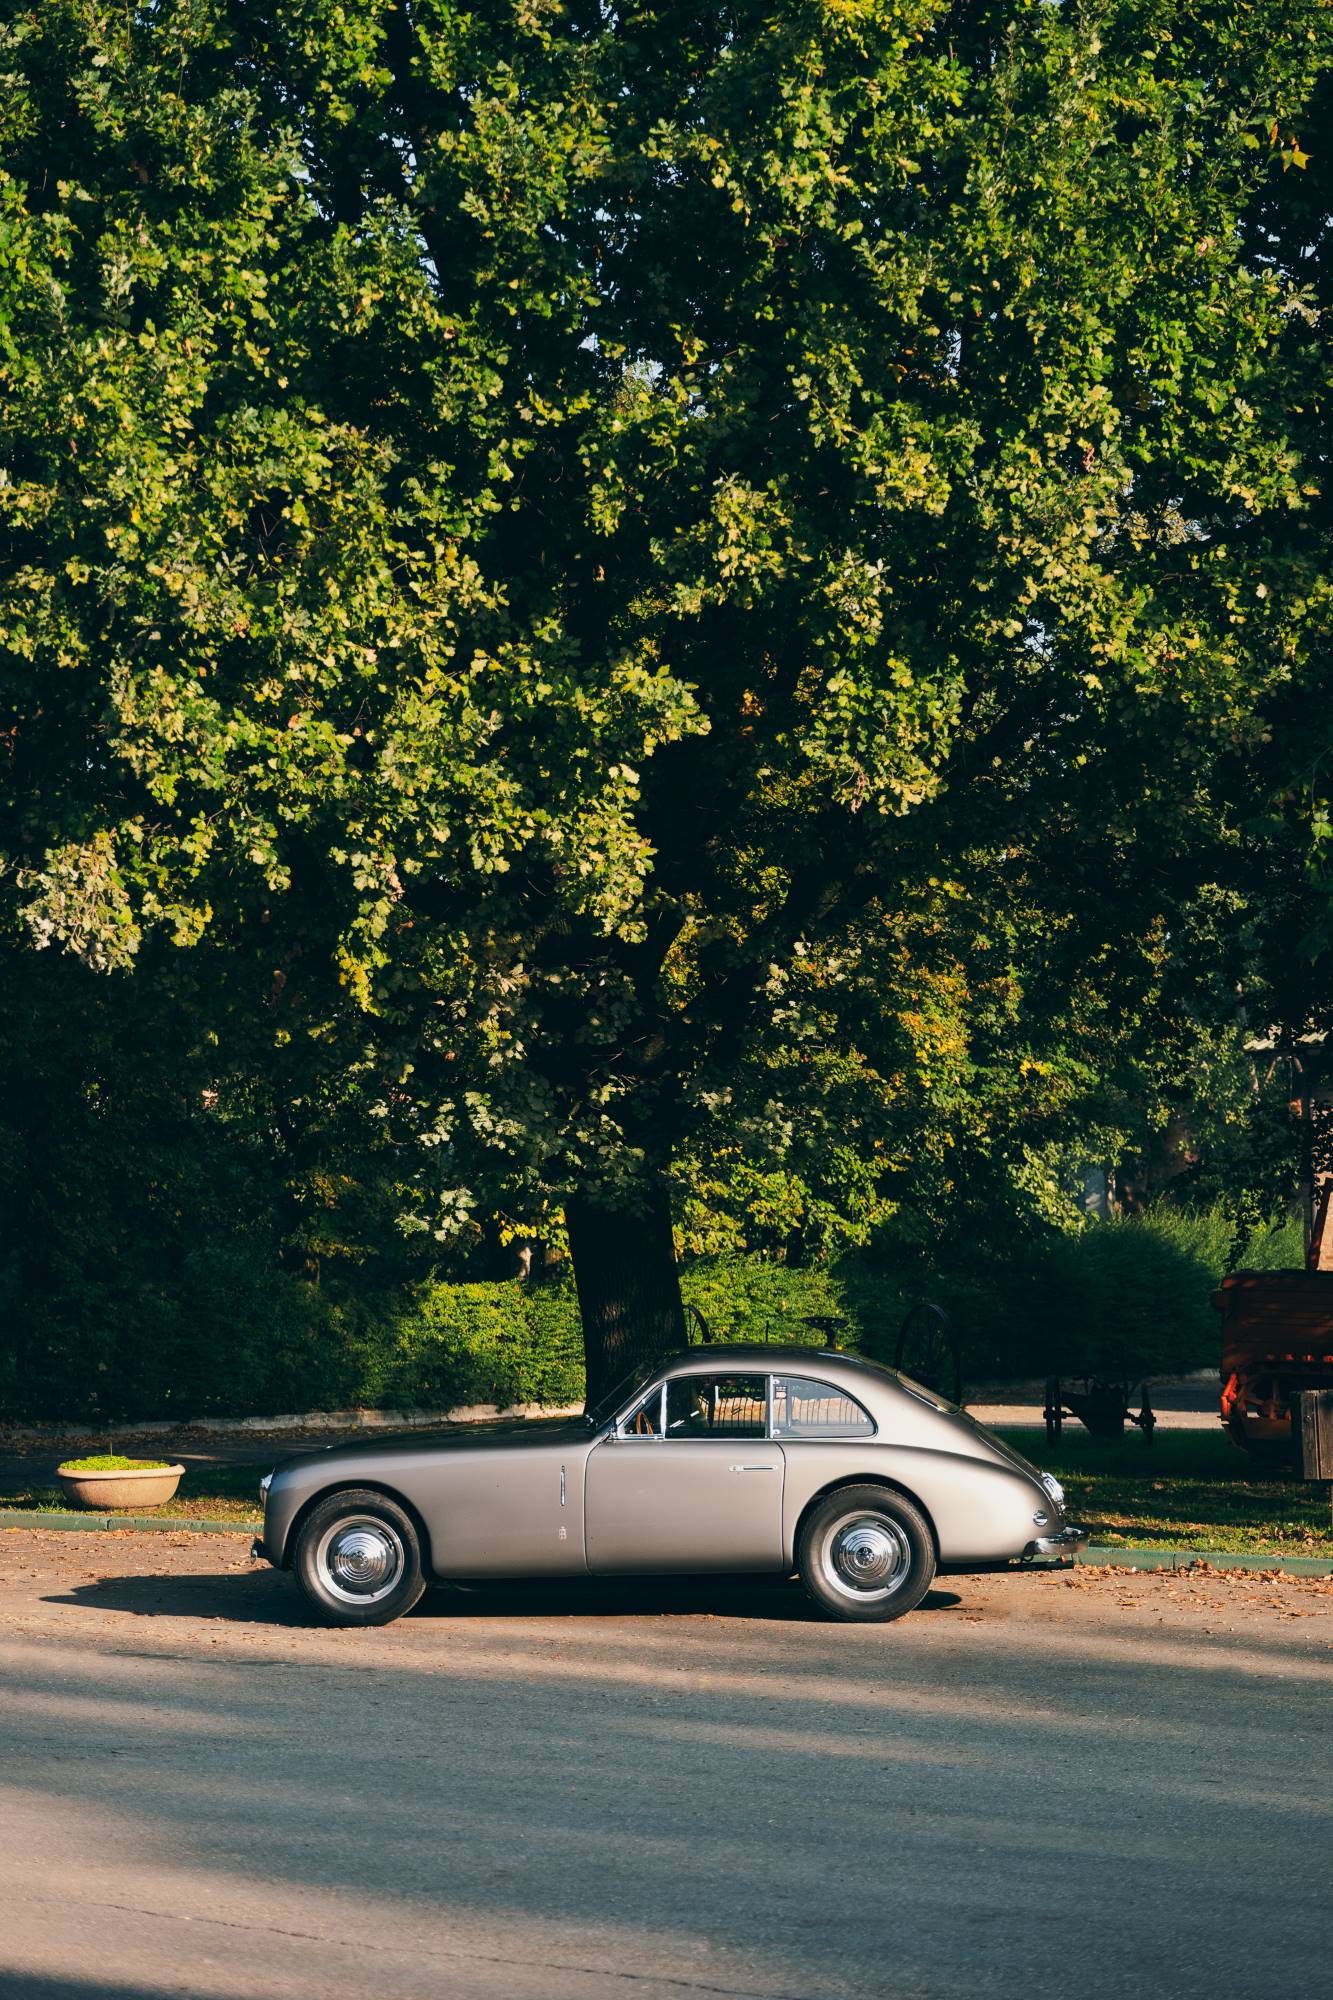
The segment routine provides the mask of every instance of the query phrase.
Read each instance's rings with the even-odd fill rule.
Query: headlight
[[[1048,1494],[1059,1508],[1063,1510],[1065,1495],[1061,1484],[1051,1473],[1043,1472],[1039,1475],[1041,1483]]]
[[[266,1506],[269,1490],[275,1473],[271,1471],[262,1478],[259,1484],[259,1492],[261,1503]]]

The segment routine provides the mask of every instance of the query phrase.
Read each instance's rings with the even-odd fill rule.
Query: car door
[[[768,1437],[769,1381],[766,1375],[712,1370],[659,1383],[590,1453],[586,1469],[585,1522],[588,1566],[594,1573],[780,1569],[783,1564],[782,1521],[783,1453]]]

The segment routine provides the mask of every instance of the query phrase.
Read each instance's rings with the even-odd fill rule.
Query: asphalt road
[[[690,2000],[693,1995],[834,1996],[1213,2000],[1331,1993],[1329,1856],[1333,1816],[1333,1585],[1106,1573],[950,1580],[900,1626],[854,1629],[816,1623],[795,1586],[737,1582],[435,1592],[400,1626],[362,1634],[303,1628],[290,1581],[252,1566],[231,1538],[64,1535],[21,1531],[0,1537],[0,1986],[4,2000],[361,2000]]]

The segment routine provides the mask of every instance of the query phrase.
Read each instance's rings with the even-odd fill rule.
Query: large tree
[[[115,978],[171,946],[217,940],[296,1104],[345,1077],[402,1162],[406,1226],[443,1240],[498,1203],[520,1219],[562,1205],[584,1312],[591,1390],[681,1334],[667,1183],[673,1159],[708,1152],[812,964],[831,1039],[853,1022],[852,1068],[875,1067],[864,968],[909,912],[986,873],[1049,920],[1073,969],[1161,927],[1216,829],[1215,772],[1262,732],[1264,699],[1289,670],[1291,624],[1271,616],[1248,527],[1301,504],[1302,471],[1269,370],[1290,304],[1286,278],[1244,252],[1239,221],[1263,185],[1301,161],[1304,106],[1331,53],[1328,14],[1311,3],[925,4],[650,5],[174,0],[136,9],[51,0],[5,18],[0,199],[0,726],[8,777],[0,826],[9,945],[63,947]]]

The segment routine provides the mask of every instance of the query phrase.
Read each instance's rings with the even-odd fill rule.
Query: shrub
[[[1221,1206],[1192,1212],[1160,1205],[1144,1215],[1091,1223],[1076,1233],[1051,1233],[1016,1246],[1011,1258],[988,1256],[978,1268],[937,1274],[932,1292],[950,1312],[962,1337],[967,1379],[1098,1375],[1136,1380],[1218,1366],[1221,1322],[1211,1300],[1235,1253],[1234,1228]],[[1243,1247],[1239,1262],[1247,1268],[1299,1267],[1303,1258],[1299,1222],[1264,1230]]]
[[[702,1313],[712,1339],[720,1341],[810,1339],[817,1330],[810,1322],[825,1319],[842,1322],[847,1318],[843,1289],[835,1270],[823,1265],[793,1267],[758,1255],[720,1256],[702,1258],[685,1266],[681,1275],[684,1302]]]
[[[84,1293],[78,1318],[55,1305],[32,1316],[24,1367],[0,1380],[0,1416],[7,1420],[75,1421],[91,1425],[121,1421],[291,1414],[310,1410],[363,1407],[443,1409],[473,1403],[578,1403],[583,1393],[582,1344],[574,1289],[435,1282],[387,1296],[337,1298],[286,1273],[229,1264],[214,1270],[203,1259],[191,1271],[198,1284],[118,1296],[113,1281]]]
[[[71,1474],[90,1472],[104,1472],[137,1470],[167,1470],[171,1462],[159,1459],[144,1459],[115,1454],[100,1454],[64,1461],[57,1469],[61,1472]]]
[[[424,1287],[368,1358],[356,1401],[387,1408],[448,1407],[477,1403],[564,1405],[583,1400],[583,1357],[579,1315],[572,1286],[528,1288],[506,1281],[489,1283],[433,1283]]]
[[[237,1239],[189,1251],[170,1280],[149,1288],[115,1261],[30,1313],[21,1368],[0,1366],[0,1413],[8,1418],[101,1421],[290,1413],[322,1408],[444,1409],[471,1404],[577,1404],[584,1394],[581,1333],[573,1284],[429,1283],[391,1293],[338,1295],[275,1269],[269,1243]],[[1192,1212],[1160,1207],[1145,1215],[1017,1241],[1009,1255],[975,1254],[968,1263],[932,1270],[920,1259],[853,1253],[829,1265],[791,1266],[757,1255],[698,1258],[682,1269],[682,1295],[702,1312],[714,1339],[813,1340],[832,1326],[846,1345],[891,1362],[906,1308],[929,1296],[947,1309],[963,1342],[965,1379],[1122,1374],[1133,1379],[1217,1365],[1220,1326],[1210,1299],[1235,1249],[1231,1227],[1221,1208]],[[1262,1232],[1239,1259],[1250,1268],[1300,1267],[1300,1224]]]

